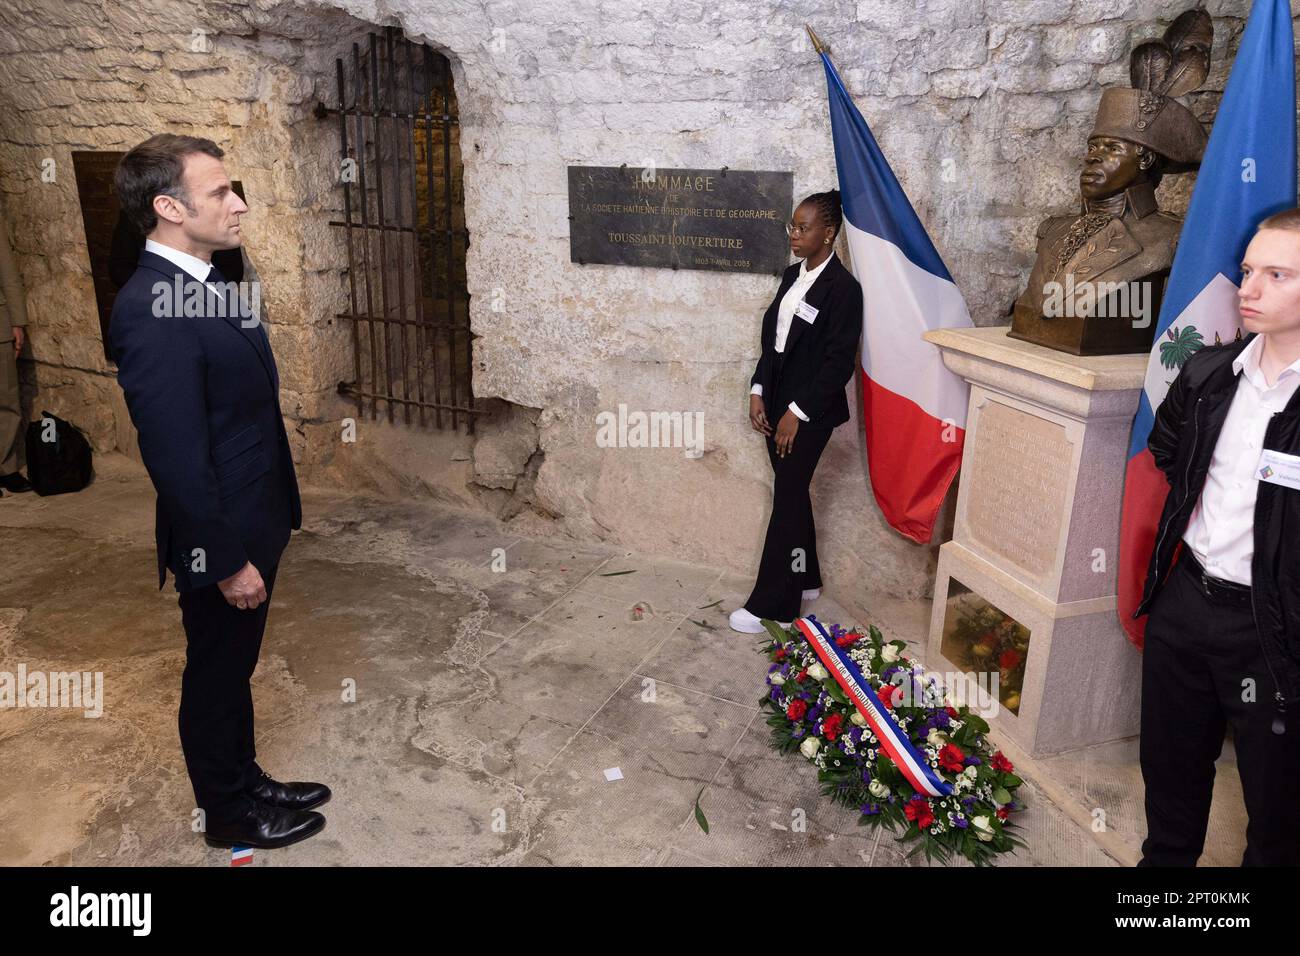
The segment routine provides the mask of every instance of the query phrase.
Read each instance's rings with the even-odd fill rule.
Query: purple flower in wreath
[[[954,820],[954,824],[957,828],[964,829],[968,828],[968,821],[963,817],[958,816]]]
[[[774,663],[769,666],[768,670],[768,674],[769,674],[780,669],[782,665],[779,663]]]
[[[849,729],[848,735],[850,740],[855,744],[860,742],[862,734],[862,729],[856,726],[854,726]]]
[[[779,704],[782,694],[781,689],[777,687],[773,686],[770,691],[769,696],[772,701]]]
[[[807,719],[811,722],[815,722],[823,710],[820,704],[814,704],[807,712]]]
[[[982,762],[977,756],[969,755],[964,758],[964,766],[978,766],[982,764]]]
[[[876,803],[866,803],[860,809],[862,814],[869,816],[878,815],[880,812],[880,806]]]
[[[791,734],[792,738],[798,738],[803,736],[805,732],[805,728],[801,722],[797,726],[792,729]]]
[[[869,784],[872,778],[872,776],[869,768],[864,767],[862,773],[862,778],[863,782]]]

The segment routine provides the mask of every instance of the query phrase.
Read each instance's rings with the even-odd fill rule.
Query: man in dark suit
[[[321,830],[326,818],[310,809],[329,799],[329,788],[316,783],[279,783],[256,764],[250,679],[255,668],[280,557],[301,517],[299,492],[278,400],[278,373],[264,328],[211,263],[213,251],[240,246],[240,217],[248,208],[231,189],[219,149],[211,140],[159,134],[131,149],[117,169],[116,185],[123,209],[147,239],[137,268],[116,297],[110,324],[110,345],[145,464],[157,492],[156,535],[160,589],[170,568],[175,578],[187,641],[178,731],[209,845],[274,848],[302,840]]]

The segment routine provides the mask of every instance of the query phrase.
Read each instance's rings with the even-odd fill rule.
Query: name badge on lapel
[[[1300,490],[1300,456],[1287,454],[1275,450],[1263,449],[1255,475],[1261,480],[1289,488]]]
[[[817,308],[810,306],[806,302],[801,300],[796,307],[795,314],[810,324],[813,324],[819,312]]]

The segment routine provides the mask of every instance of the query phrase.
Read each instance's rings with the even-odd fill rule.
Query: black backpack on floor
[[[74,425],[43,410],[41,419],[29,422],[25,439],[28,479],[37,493],[44,496],[80,491],[90,483],[93,473],[91,448],[86,438]]]

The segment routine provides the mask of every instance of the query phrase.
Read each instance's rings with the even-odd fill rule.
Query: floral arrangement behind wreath
[[[903,641],[885,643],[879,630],[872,625],[866,634],[830,624],[829,636],[857,667],[904,734],[939,777],[953,788],[949,797],[933,797],[917,791],[881,747],[868,723],[793,624],[788,631],[772,621],[764,621],[771,636],[761,649],[771,663],[767,677],[768,693],[760,703],[768,709],[774,745],[782,754],[797,750],[816,765],[825,796],[860,811],[859,824],[881,826],[902,834],[900,841],[920,840],[908,856],[922,851],[927,859],[947,862],[955,851],[976,865],[989,865],[996,855],[1026,845],[1013,831],[1010,813],[1024,808],[1012,796],[1022,782],[1010,761],[986,742],[987,723],[967,707],[955,708],[947,704],[944,689],[924,680],[923,668],[903,654]]]

